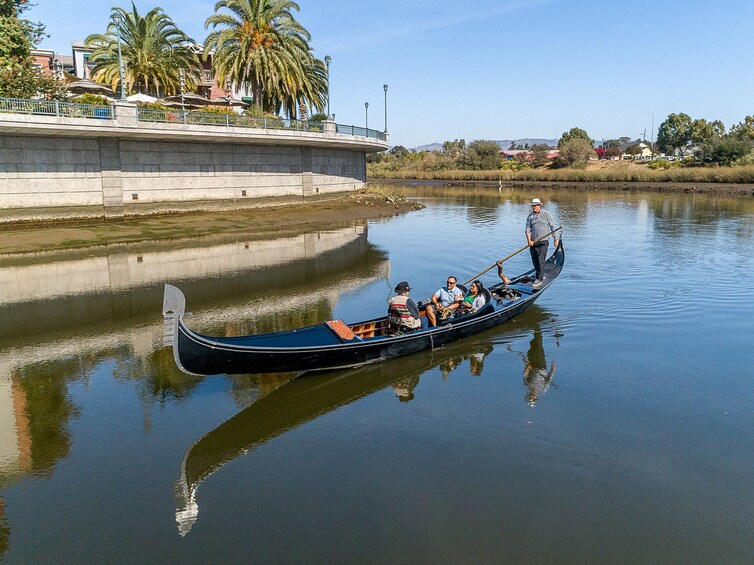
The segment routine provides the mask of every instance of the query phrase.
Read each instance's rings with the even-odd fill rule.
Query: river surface
[[[257,240],[239,235],[65,252],[0,257],[0,562],[6,563],[583,563],[752,563],[754,553],[754,199],[647,193],[547,193],[412,187],[409,194],[427,207],[403,216],[275,240]],[[203,333],[235,335],[289,328],[339,318],[352,322],[382,314],[395,283],[408,279],[415,299],[426,298],[452,273],[462,282],[525,244],[523,228],[531,196],[539,196],[562,227],[567,260],[561,276],[526,314],[507,324],[443,348],[361,368],[296,378],[286,375],[188,377],[176,369],[171,349],[162,346],[162,283],[171,281],[186,293],[191,327]],[[505,262],[509,276],[531,268],[526,251]],[[495,269],[482,278],[495,282]]]

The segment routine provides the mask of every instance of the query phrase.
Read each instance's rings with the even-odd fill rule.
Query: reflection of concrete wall
[[[34,301],[63,296],[123,290],[173,280],[199,279],[309,259],[337,249],[366,236],[366,228],[361,225],[338,230],[303,234],[292,237],[258,241],[240,241],[212,246],[180,248],[153,252],[119,253],[102,257],[89,257],[78,259],[11,266],[0,268],[0,305]]]
[[[99,333],[95,330],[89,335],[72,335],[62,339],[58,336],[52,341],[41,335],[36,344],[0,349],[0,397],[7,396],[3,386],[10,386],[10,375],[18,368],[28,365],[89,355],[95,355],[103,351],[112,351],[125,346],[137,357],[145,357],[162,346],[163,322],[157,311],[154,324],[146,325],[134,325],[125,329],[108,328],[107,333]],[[337,286],[325,288],[318,292],[278,298],[272,304],[266,296],[250,302],[228,304],[225,308],[212,308],[193,313],[188,323],[196,328],[226,320],[238,320],[258,318],[303,305],[311,304],[324,300],[334,308],[343,293],[352,291],[375,281],[389,276],[389,263],[385,261],[378,265],[370,275],[342,279]],[[5,406],[0,398],[0,410],[4,411]],[[1,413],[0,426],[4,426]]]
[[[14,385],[13,379],[6,371],[0,371],[0,478],[7,478],[21,473],[29,469],[31,465],[31,448],[27,417],[25,411],[25,397],[21,388]]]

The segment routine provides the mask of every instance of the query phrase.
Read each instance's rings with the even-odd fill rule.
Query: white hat
[[[541,202],[539,198],[533,198],[531,202],[531,205],[541,205]]]

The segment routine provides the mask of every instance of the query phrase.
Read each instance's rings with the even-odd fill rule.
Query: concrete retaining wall
[[[134,106],[116,105],[115,120],[104,120],[21,114],[0,114],[0,222],[62,218],[120,217],[132,214],[245,207],[352,190],[363,187],[366,181],[365,153],[387,149],[387,141],[336,133],[334,122],[325,122],[325,132],[257,130],[247,128],[138,122]]]
[[[366,180],[364,152],[335,148],[188,142],[153,140],[136,141],[127,139],[51,137],[0,135],[0,221],[67,216],[118,216],[176,209],[202,209],[209,203],[225,203],[229,206],[261,198],[303,197],[362,188]]]

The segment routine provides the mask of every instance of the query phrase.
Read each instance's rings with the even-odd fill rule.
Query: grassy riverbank
[[[516,181],[600,183],[611,182],[655,183],[703,183],[754,184],[754,165],[727,167],[675,167],[667,169],[651,169],[644,165],[638,165],[617,162],[615,166],[599,167],[580,169],[529,169],[517,171],[505,170],[453,170],[431,171],[409,168],[390,170],[381,167],[377,164],[368,166],[369,179],[405,179],[459,181]]]
[[[122,220],[45,223],[2,226],[3,249],[0,257],[25,253],[79,249],[105,250],[114,245],[141,245],[145,247],[177,244],[183,240],[202,237],[240,237],[258,239],[330,228],[353,222],[361,222],[371,219],[392,216],[420,208],[420,204],[403,198],[394,187],[371,187],[365,190],[295,204],[206,213],[189,213],[127,218]]]

